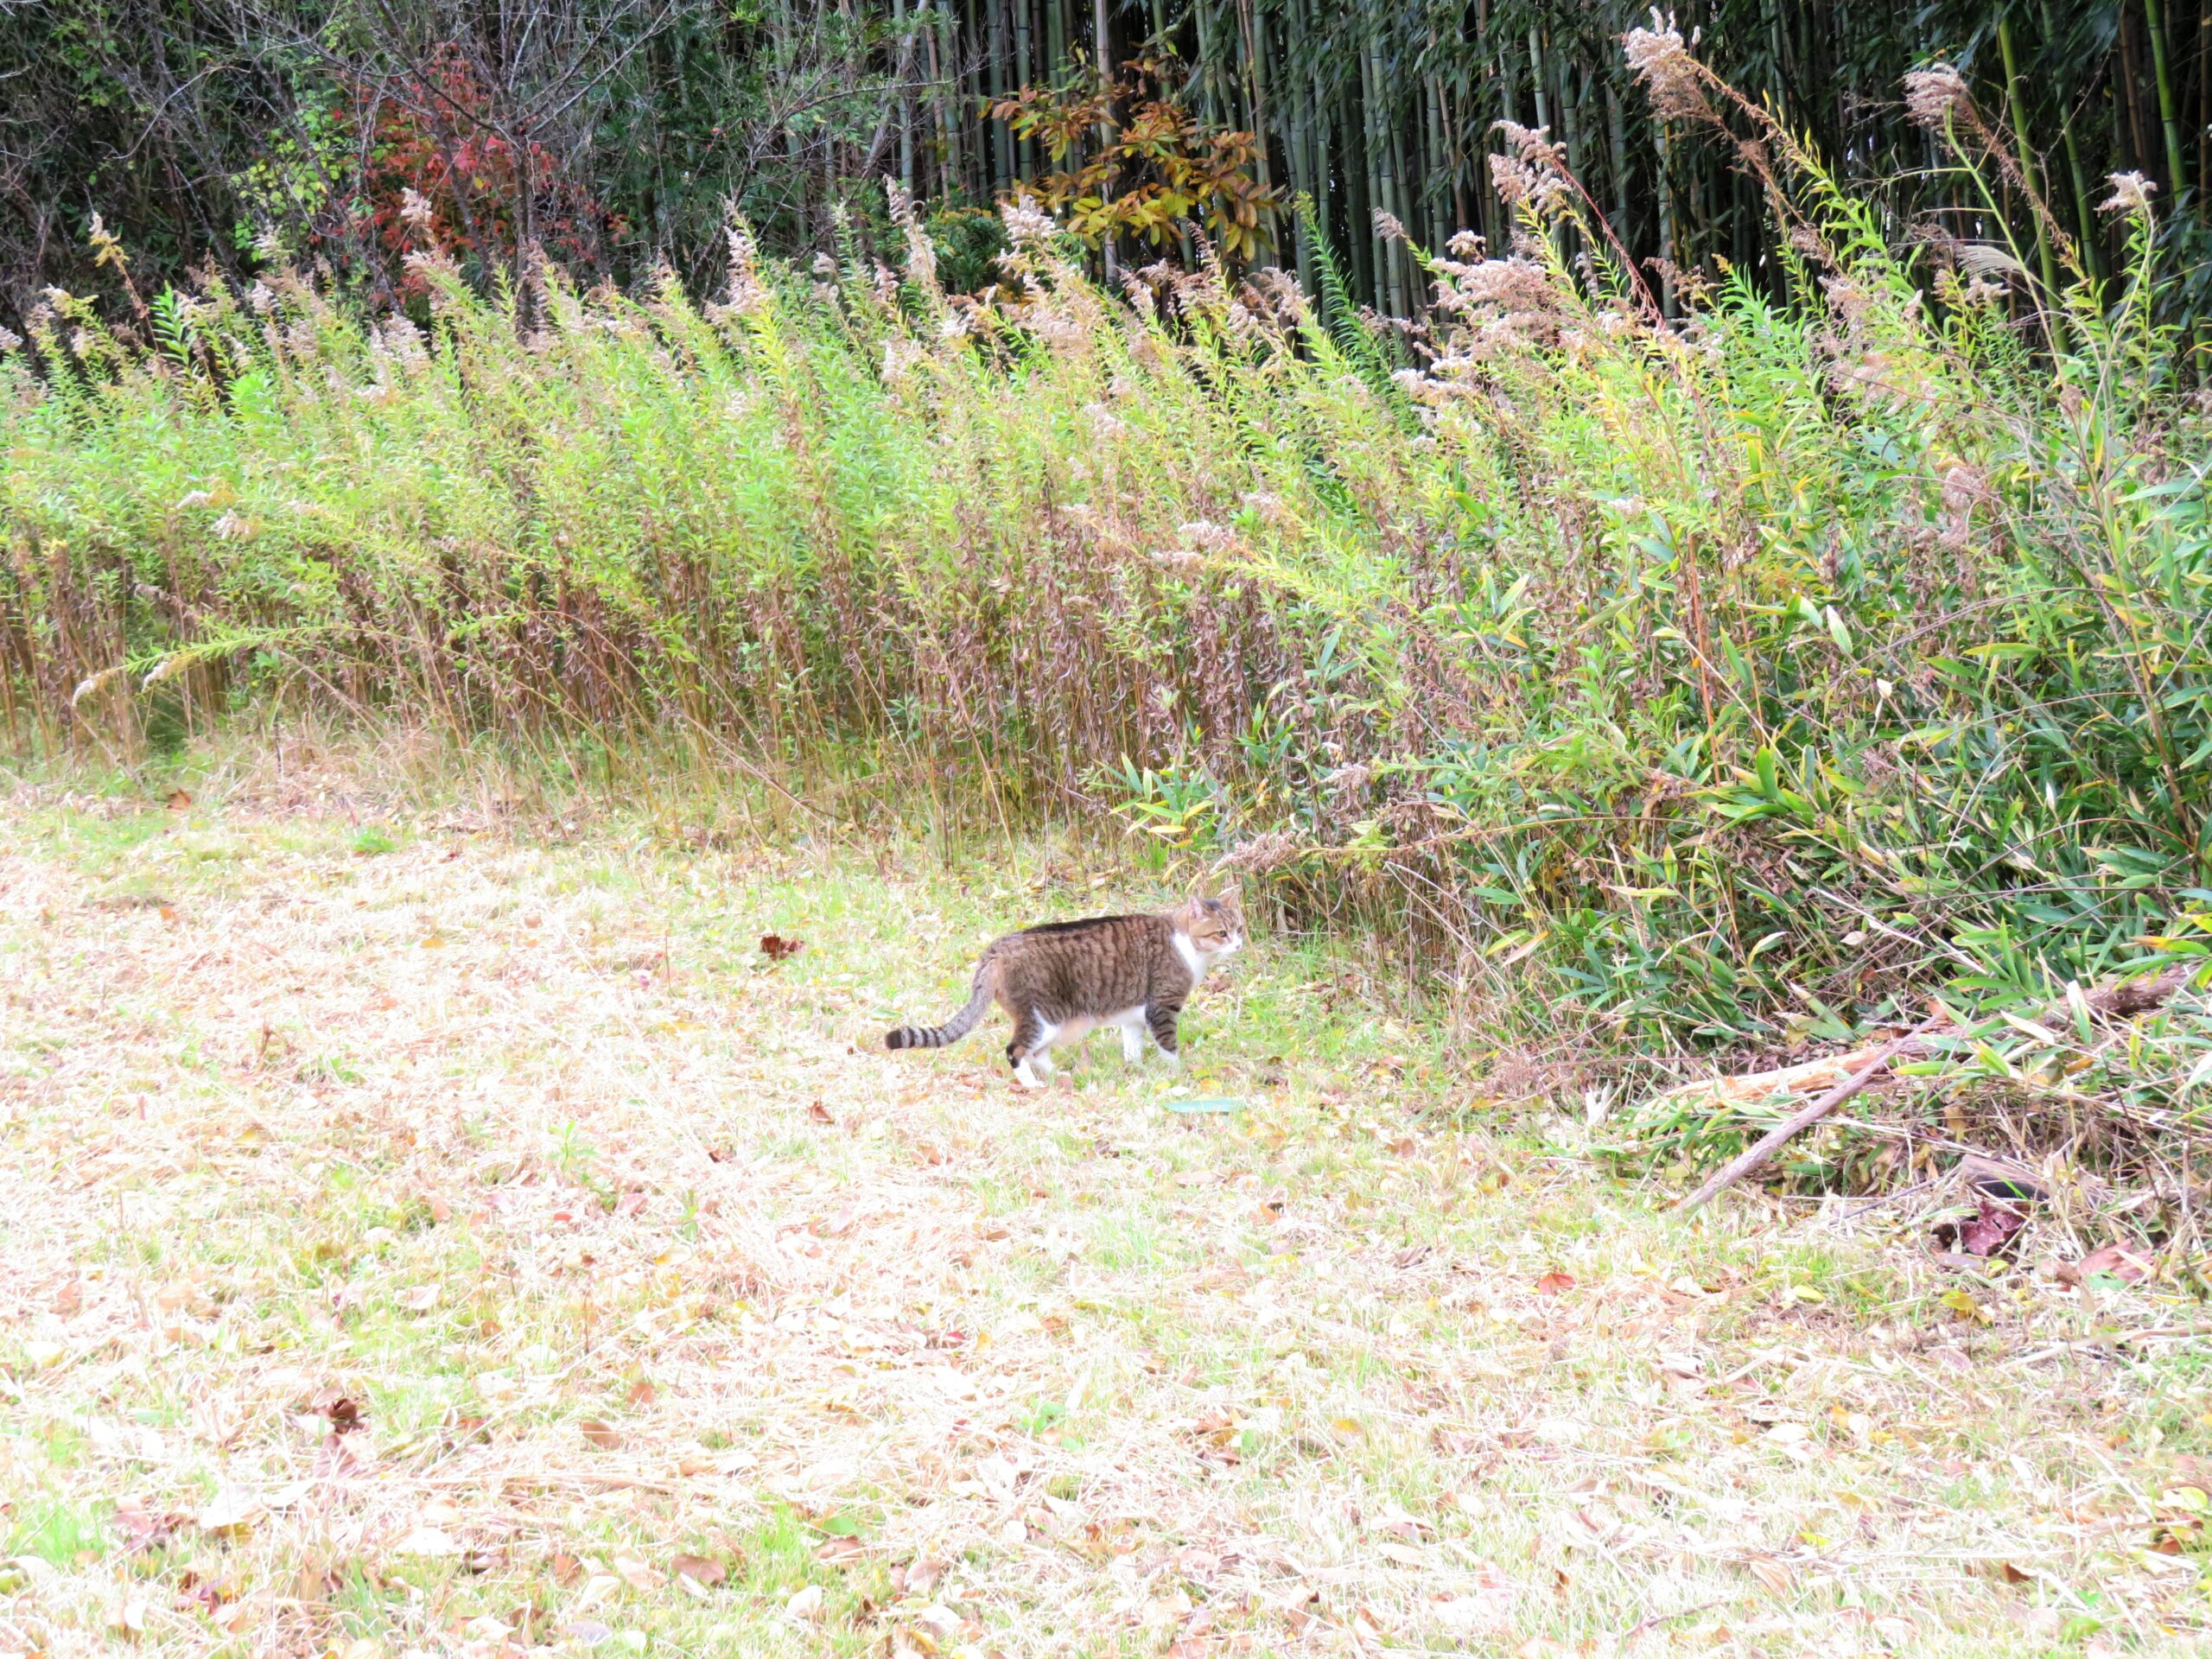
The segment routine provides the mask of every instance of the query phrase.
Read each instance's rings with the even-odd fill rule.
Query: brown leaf
[[[2024,1225],[2025,1217],[2016,1211],[1984,1195],[1978,1198],[1978,1214],[1964,1223],[1959,1230],[1959,1247],[1966,1255],[1986,1258],[2004,1247]]]
[[[1778,1596],[1789,1593],[1793,1587],[1792,1577],[1781,1563],[1770,1559],[1755,1558],[1746,1563],[1750,1570],[1770,1592]]]
[[[578,1425],[585,1439],[596,1448],[611,1450],[620,1446],[623,1442],[621,1433],[614,1427],[601,1419],[585,1419]]]
[[[808,1115],[814,1122],[834,1127],[837,1121],[821,1099],[817,1099],[810,1103]]]
[[[817,1561],[825,1565],[842,1567],[862,1559],[866,1554],[866,1547],[856,1536],[832,1535],[823,1540],[814,1551],[814,1557]]]
[[[1575,1287],[1577,1281],[1571,1274],[1560,1270],[1552,1270],[1545,1274],[1536,1281],[1535,1287],[1538,1294],[1549,1297],[1554,1297]]]
[[[2032,1575],[2022,1571],[2009,1562],[2005,1562],[1999,1565],[1999,1575],[2007,1585],[2021,1585],[2033,1582]]]
[[[181,787],[170,791],[166,798],[166,804],[172,810],[182,810],[190,807],[193,803],[193,797]]]
[[[804,941],[795,938],[786,938],[773,933],[762,935],[759,948],[772,963],[779,963],[796,955],[804,949]]]
[[[650,1406],[658,1397],[658,1388],[649,1377],[640,1376],[632,1384],[626,1395],[628,1404],[634,1408]]]
[[[2078,1285],[2097,1273],[2110,1274],[2130,1285],[2139,1283],[2151,1274],[2153,1265],[2146,1257],[2117,1244],[2109,1244],[2093,1252],[2078,1263],[2060,1263],[2056,1275],[2063,1284]]]
[[[151,1549],[167,1544],[181,1529],[189,1524],[192,1517],[173,1510],[149,1510],[140,1497],[128,1497],[118,1502],[112,1515],[113,1522],[124,1536],[127,1547],[134,1551]]]
[[[672,1573],[702,1586],[710,1586],[722,1583],[727,1577],[727,1568],[721,1561],[713,1558],[679,1553],[672,1558],[670,1565]]]
[[[322,1409],[329,1422],[333,1435],[342,1435],[357,1431],[364,1426],[366,1415],[361,1405],[352,1398],[341,1395],[324,1405]]]
[[[911,1563],[900,1573],[893,1573],[894,1584],[905,1595],[917,1597],[926,1596],[942,1579],[948,1565],[942,1560],[928,1557],[919,1557]]]
[[[85,1286],[82,1279],[72,1279],[58,1292],[51,1303],[52,1310],[60,1317],[66,1319],[75,1317],[83,1308]]]
[[[550,1559],[549,1569],[556,1584],[568,1588],[579,1581],[582,1574],[582,1566],[576,1557],[564,1551],[556,1551]]]

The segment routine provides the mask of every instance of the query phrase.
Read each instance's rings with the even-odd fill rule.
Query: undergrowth
[[[482,296],[426,257],[417,312],[365,319],[281,260],[245,294],[218,282],[141,301],[116,250],[112,302],[55,293],[32,341],[0,357],[7,558],[0,577],[0,698],[19,746],[140,747],[245,714],[301,704],[433,723],[465,740],[680,750],[702,769],[746,768],[843,816],[1122,821],[1236,880],[1287,925],[1372,928],[1542,1080],[1636,1058],[1766,1055],[1919,1012],[1926,996],[2018,1008],[2203,949],[2212,921],[2212,678],[2202,410],[2174,388],[2175,343],[2153,324],[2151,205],[2120,180],[2138,257],[2116,282],[2048,291],[2007,248],[1929,227],[1904,242],[1769,118],[1710,79],[1669,35],[1636,37],[1662,109],[1729,136],[1790,235],[1789,301],[1728,275],[1669,326],[1541,134],[1520,134],[1502,175],[1521,202],[1515,247],[1425,255],[1435,303],[1401,371],[1360,321],[1269,273],[1141,271],[1115,296],[1086,281],[1041,214],[1013,206],[1001,283],[982,296],[946,293],[912,223],[903,270],[849,246],[802,272],[765,264],[738,226],[727,294],[583,292],[547,264],[524,293]],[[2142,1046],[2107,1092],[2193,1138],[2198,1045]],[[1961,91],[1932,110],[1962,168],[2010,166]],[[2011,1065],[2014,1082],[2082,1070],[2062,1033]]]

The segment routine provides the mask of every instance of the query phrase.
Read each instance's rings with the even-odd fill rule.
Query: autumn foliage
[[[1177,236],[1185,221],[1196,221],[1234,258],[1255,259],[1271,246],[1281,194],[1260,181],[1261,146],[1250,131],[1207,130],[1168,86],[1180,78],[1170,55],[1144,55],[1126,62],[1119,77],[1060,87],[1028,86],[989,107],[988,114],[1008,124],[1019,137],[1040,142],[1055,170],[1034,181],[1035,194],[1077,234],[1095,245],[1110,238],[1141,239],[1157,248]]]
[[[482,80],[457,48],[438,50],[422,73],[399,85],[397,96],[364,85],[349,89],[345,124],[357,133],[366,132],[368,160],[353,208],[356,222],[367,220],[378,246],[397,261],[409,252],[434,252],[484,270],[512,268],[524,241],[534,241],[556,259],[575,265],[602,264],[606,245],[626,228],[565,167],[562,157],[543,143],[515,132]],[[410,272],[405,281],[419,287],[420,277]]]

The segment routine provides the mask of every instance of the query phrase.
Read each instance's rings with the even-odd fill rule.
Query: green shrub
[[[1116,812],[1166,846],[1236,871],[1287,918],[1387,921],[1420,969],[1529,1023],[1649,1053],[1840,1034],[1926,992],[2030,1001],[2159,953],[2202,950],[2212,728],[2202,412],[2173,390],[2173,342],[2153,327],[2148,213],[2117,287],[2045,294],[2008,255],[1885,246],[1881,220],[1774,130],[1753,130],[1776,210],[1796,233],[1793,304],[1724,280],[1668,326],[1536,137],[1523,139],[1520,245],[1505,258],[1427,257],[1436,306],[1406,371],[1340,306],[1324,317],[1284,279],[1146,271],[1112,299],[1064,260],[1035,214],[1008,209],[1002,284],[987,302],[946,296],[929,235],[911,222],[904,276],[868,262],[773,270],[735,228],[731,291],[702,308],[680,291],[582,293],[548,267],[525,296],[485,298],[430,264],[435,326],[361,319],[285,268],[242,295],[214,283],[118,324],[61,296],[29,346],[3,358],[5,709],[23,741],[129,741],[142,686],[164,683],[202,712],[290,698],[492,734],[679,738],[785,777],[880,777],[883,811],[928,799],[1006,814]]]

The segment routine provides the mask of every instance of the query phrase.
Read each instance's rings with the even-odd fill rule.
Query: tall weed
[[[1419,972],[1543,1058],[1547,1036],[1585,1054],[1775,1050],[1913,1008],[1929,993],[2018,1002],[2209,942],[2212,664],[2203,411],[2172,390],[2173,343],[2152,323],[2152,223],[2136,201],[2137,258],[2115,292],[2049,295],[1993,254],[1886,244],[1879,219],[1786,143],[1758,153],[1797,258],[1787,304],[1726,279],[1667,326],[1540,134],[1508,163],[1522,204],[1515,248],[1426,255],[1436,308],[1406,370],[1278,276],[1140,271],[1118,297],[1091,285],[1033,209],[1010,207],[1001,282],[984,297],[946,294],[917,230],[903,271],[854,254],[800,271],[766,264],[736,226],[727,294],[584,292],[543,265],[528,296],[481,296],[431,262],[429,325],[341,309],[311,276],[278,265],[246,294],[213,282],[115,321],[93,301],[57,294],[30,343],[2,357],[0,695],[19,744],[116,746],[289,699],[434,722],[461,736],[677,743],[704,766],[761,767],[861,810],[1120,817],[1137,832],[1237,876],[1292,920],[1378,926]]]

